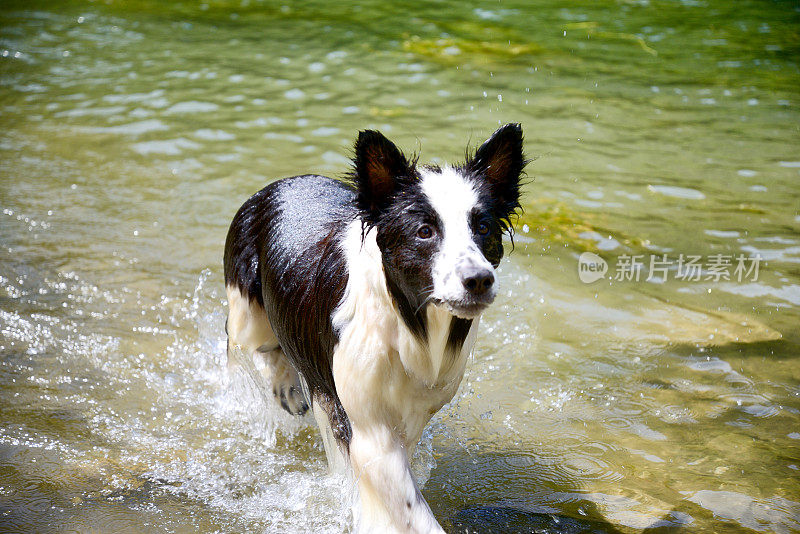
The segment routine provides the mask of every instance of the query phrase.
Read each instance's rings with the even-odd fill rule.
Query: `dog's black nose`
[[[471,269],[462,274],[462,281],[465,288],[473,295],[481,295],[485,293],[490,289],[494,282],[494,275],[492,271],[487,269],[477,268],[475,269]]]

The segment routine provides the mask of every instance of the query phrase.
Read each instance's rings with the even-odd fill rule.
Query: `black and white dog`
[[[519,206],[520,177],[525,165],[521,125],[511,123],[498,129],[462,166],[422,166],[404,156],[393,143],[377,131],[361,131],[356,142],[353,174],[346,182],[312,174],[274,181],[245,202],[233,219],[225,244],[224,265],[229,311],[227,326],[229,359],[235,345],[262,362],[282,406],[291,413],[302,414],[310,407],[322,432],[327,458],[333,469],[352,468],[360,492],[360,532],[443,532],[417,487],[407,460],[430,417],[454,396],[464,373],[466,361],[473,347],[480,315],[497,295],[495,271],[503,255],[502,233],[511,231],[510,218]]]

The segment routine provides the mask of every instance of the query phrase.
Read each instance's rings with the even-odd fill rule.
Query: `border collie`
[[[520,177],[525,165],[521,125],[509,123],[499,129],[459,166],[418,165],[415,158],[409,159],[379,131],[361,131],[355,144],[354,169],[346,182],[309,174],[273,182],[246,201],[233,218],[225,245],[224,266],[229,312],[226,325],[229,362],[235,345],[259,360],[283,409],[300,415],[311,407],[322,434],[328,462],[334,470],[353,469],[361,505],[359,532],[442,532],[409,469],[409,457],[430,417],[455,395],[474,344],[479,317],[497,294],[495,271],[503,255],[502,233],[512,231],[510,218],[519,206]]]

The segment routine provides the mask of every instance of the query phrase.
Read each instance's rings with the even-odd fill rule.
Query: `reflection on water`
[[[388,4],[383,2],[268,5],[258,1],[193,3],[108,2],[103,5],[39,1],[6,4],[0,15],[0,241],[0,525],[11,531],[340,532],[351,529],[351,482],[327,475],[323,450],[310,418],[294,420],[273,405],[245,375],[225,371],[221,258],[226,225],[241,202],[271,179],[300,172],[342,174],[357,130],[377,127],[425,161],[459,160],[466,144],[486,137],[499,122],[522,121],[532,162],[513,252],[502,266],[500,298],[482,323],[482,336],[459,393],[433,420],[413,461],[433,511],[451,531],[628,532],[657,527],[695,532],[800,531],[800,368],[795,361],[800,345],[800,247],[797,29],[800,17],[797,6],[751,2],[599,2],[565,7],[543,2]],[[679,280],[672,269],[648,281],[615,281],[613,268],[627,255],[760,256],[758,278]],[[605,277],[587,285],[577,278],[578,256],[594,251],[612,267]]]

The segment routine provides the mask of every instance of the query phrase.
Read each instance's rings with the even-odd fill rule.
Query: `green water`
[[[296,2],[31,2],[3,1],[0,16],[0,530],[12,532],[341,532],[351,530],[349,482],[326,474],[324,454],[311,418],[294,420],[263,399],[248,378],[225,370],[221,256],[227,225],[241,202],[273,178],[305,172],[342,175],[357,130],[376,127],[423,161],[457,161],[503,122],[522,122],[530,164],[514,249],[502,265],[500,297],[485,317],[473,360],[456,399],[433,418],[414,461],[434,513],[450,531],[503,532],[800,532],[800,5],[796,2],[724,2],[717,0],[585,2]],[[758,274],[715,281],[707,268],[699,280],[676,280],[677,266],[649,280],[614,280],[627,256],[664,257],[676,262],[679,255],[761,257]],[[589,285],[578,280],[578,256],[589,250],[608,262],[606,277]]]

